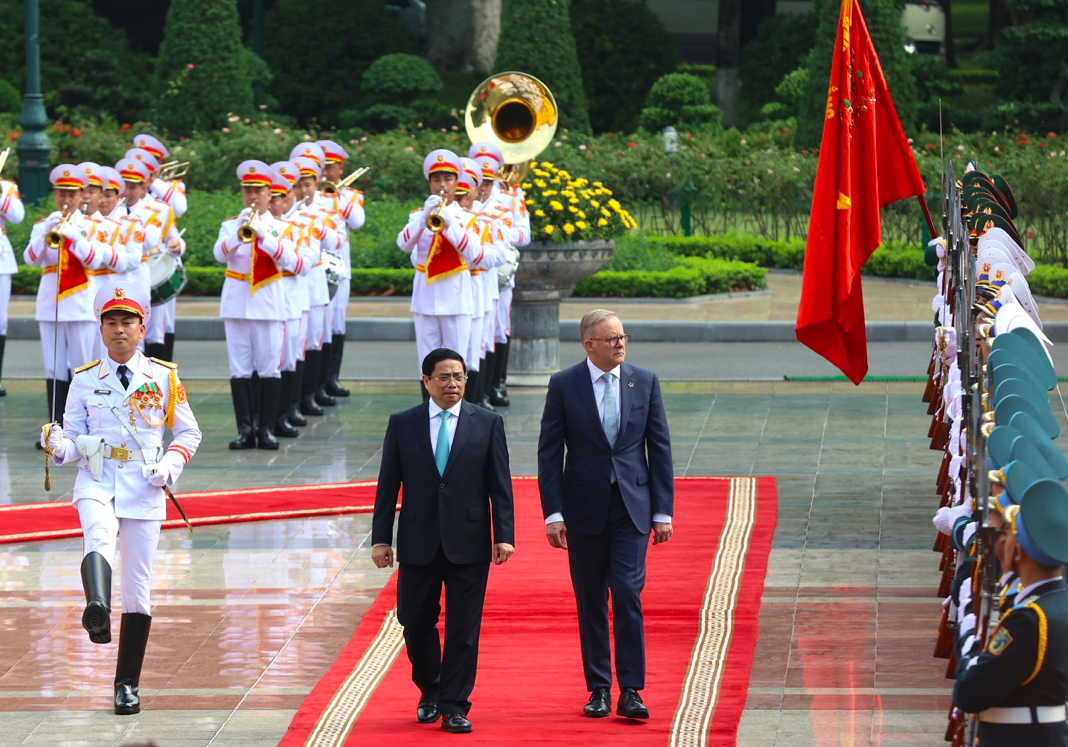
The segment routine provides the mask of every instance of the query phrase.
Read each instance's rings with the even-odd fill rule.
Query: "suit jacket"
[[[542,420],[538,451],[538,479],[544,516],[561,511],[569,530],[582,534],[599,534],[606,525],[611,492],[610,478],[613,467],[622,497],[636,528],[643,533],[650,532],[653,513],[673,514],[674,479],[669,432],[657,376],[651,371],[623,362],[620,369],[620,425],[614,447],[609,445],[597,408],[588,366],[585,358],[579,364],[559,372],[550,379]]]
[[[385,437],[373,518],[372,544],[391,544],[398,493],[402,485],[404,489],[397,540],[397,554],[400,562],[422,565],[432,562],[440,543],[449,561],[460,564],[490,561],[493,542],[514,544],[514,511],[507,445],[501,416],[464,401],[456,425],[456,431],[444,474],[439,474],[430,440],[429,404],[425,402],[411,409],[391,415]]]

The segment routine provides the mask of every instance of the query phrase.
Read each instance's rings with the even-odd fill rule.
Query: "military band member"
[[[169,205],[173,210],[176,218],[183,216],[187,210],[187,201],[184,183],[180,180],[165,181],[154,175],[149,188],[149,194],[156,199]],[[161,141],[147,134],[140,134],[134,137],[134,144],[137,148],[149,152],[161,165],[170,155],[168,149]]]
[[[101,194],[101,213],[120,225],[117,242],[121,242],[127,256],[127,269],[115,279],[131,281],[143,290],[151,285],[149,269],[142,244],[146,238],[144,228],[138,219],[128,215],[123,199],[126,183],[121,175],[115,168],[103,167],[105,185]],[[129,168],[140,168],[143,175],[147,177],[147,170],[139,162]]]
[[[8,312],[11,290],[11,276],[17,272],[17,264],[13,249],[7,234],[7,224],[20,224],[26,215],[16,182],[0,179],[0,373],[2,369],[7,334]],[[6,392],[0,383],[0,396],[5,396]]]
[[[345,339],[347,311],[350,295],[351,273],[351,252],[348,233],[362,227],[365,221],[364,196],[362,192],[347,186],[339,190],[337,197],[319,196],[329,202],[333,211],[337,216],[338,233],[341,240],[340,254],[344,264],[344,273],[336,293],[330,304],[331,334],[329,361],[325,361],[324,392],[332,397],[348,397],[350,392],[339,381]],[[322,148],[325,156],[322,178],[336,184],[344,178],[344,163],[349,154],[333,140],[321,140],[316,143]]]
[[[463,210],[454,200],[460,166],[459,157],[451,151],[440,149],[431,152],[424,161],[423,170],[431,193],[422,208],[411,212],[407,225],[398,234],[397,242],[402,251],[418,254],[412,259],[416,266],[410,310],[414,314],[418,364],[433,350],[443,347],[463,352],[469,348],[474,305],[469,266],[481,260],[483,253],[479,237],[468,232]],[[443,227],[440,232],[431,231],[427,222],[440,221]]]
[[[144,255],[148,256],[155,251],[165,251],[175,255],[179,264],[187,246],[175,224],[174,213],[170,207],[148,195],[148,189],[154,168],[158,168],[158,162],[149,152],[133,148],[117,167],[126,183],[125,200],[128,215],[139,220],[145,232]],[[168,349],[168,334],[173,335],[176,299],[172,299],[158,307],[146,326],[145,349],[148,356],[168,359],[173,356]],[[151,293],[150,285],[146,290]]]
[[[295,270],[297,259],[294,245],[288,241],[280,241],[280,226],[270,214],[271,185],[277,179],[272,170],[262,161],[250,160],[238,165],[237,175],[240,180],[245,208],[240,214],[223,222],[214,249],[215,260],[227,265],[220,305],[220,316],[224,321],[230,368],[232,397],[239,434],[229,445],[231,449],[259,448],[275,450],[280,447],[273,433],[280,399],[280,366],[283,348],[286,313],[283,285],[279,283],[283,270]],[[253,429],[252,373],[258,374],[262,388],[258,411],[260,416],[258,430]]]
[[[93,644],[111,643],[111,600],[112,570],[116,544],[120,545],[122,606],[114,692],[115,714],[134,714],[140,711],[139,682],[151,624],[152,567],[166,510],[165,486],[173,486],[196,451],[202,436],[173,363],[147,358],[137,350],[151,308],[145,291],[125,280],[102,285],[91,302],[108,355],[77,368],[66,404],[63,426],[46,427],[41,442],[50,450],[54,465],[77,464],[73,503],[78,512],[83,535],[82,583],[87,603],[81,621]],[[164,448],[165,429],[172,430],[172,443]]]
[[[269,207],[272,216],[284,226],[279,239],[292,243],[296,256],[296,266],[291,270],[283,270],[281,281],[286,312],[282,361],[280,399],[274,432],[276,437],[296,438],[300,434],[289,420],[290,411],[299,403],[297,384],[297,365],[303,354],[309,305],[307,276],[318,259],[312,252],[305,239],[305,225],[296,219],[286,217],[293,208],[296,196],[293,189],[299,177],[299,167],[287,161],[272,163],[271,168],[277,177],[271,188],[272,195]]]
[[[39,324],[50,418],[59,418],[63,412],[72,370],[93,359],[97,336],[94,323],[90,271],[117,267],[123,256],[90,230],[93,225],[80,211],[87,179],[82,167],[71,164],[60,164],[49,173],[57,210],[35,224],[23,256],[25,264],[43,268],[38,290],[35,316]],[[51,414],[54,399],[55,415]]]

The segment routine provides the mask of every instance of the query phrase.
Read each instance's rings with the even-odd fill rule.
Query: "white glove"
[[[963,543],[966,547],[977,530],[978,522],[973,521],[968,524],[965,528],[962,537]]]
[[[958,635],[965,635],[975,630],[976,624],[976,619],[974,613],[968,613],[959,619],[959,630]],[[965,608],[961,607],[958,611],[958,615]]]
[[[961,615],[960,610],[963,610],[971,600],[971,578],[969,577],[962,582],[958,595],[959,602],[958,611],[958,620]]]
[[[75,242],[85,237],[82,231],[71,223],[67,223],[60,232],[63,237],[73,242]]]
[[[962,655],[970,655],[971,651],[975,644],[977,639],[976,639],[975,635],[969,635],[962,645],[961,652]],[[973,662],[969,662],[969,668]]]
[[[152,486],[159,487],[166,485],[173,486],[180,475],[184,466],[183,460],[179,457],[168,452],[158,463],[142,465],[142,475]]]
[[[443,197],[432,193],[427,199],[424,204],[424,217],[428,216],[437,206],[443,202]]]
[[[943,507],[938,510],[933,518],[933,522],[938,531],[944,534],[949,535],[958,518],[971,515],[972,510],[969,504],[965,503],[958,506],[948,507]]]
[[[271,229],[261,215],[260,218],[254,221],[253,227],[260,241],[265,240]]]
[[[52,426],[46,443],[45,436],[45,432],[43,427],[40,442],[43,448],[51,448],[57,451],[60,449],[62,443],[63,435],[62,427],[57,424]]]

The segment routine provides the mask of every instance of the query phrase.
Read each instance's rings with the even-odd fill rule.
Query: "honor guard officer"
[[[224,321],[231,380],[231,389],[239,436],[228,444],[231,449],[259,448],[272,450],[280,448],[273,431],[280,399],[280,365],[282,357],[286,311],[281,280],[283,270],[294,271],[297,261],[294,244],[280,240],[279,225],[270,214],[271,185],[277,179],[272,170],[262,161],[250,160],[239,165],[237,171],[246,208],[238,215],[223,222],[214,249],[215,260],[227,265],[220,305],[220,316]],[[260,418],[258,432],[253,429],[252,374],[258,374],[262,388],[259,410]]]
[[[1011,609],[1003,616],[982,650],[970,637],[961,647],[953,700],[963,712],[976,714],[979,722],[977,736],[983,747],[1018,746],[1039,747],[1068,745],[1068,726],[1065,704],[1068,699],[1068,595],[1061,569],[1068,558],[1068,493],[1059,481],[1047,478],[1036,480],[1024,492],[1019,505],[1008,505],[1002,512],[1008,534],[1003,555],[1009,566],[1003,570],[1017,573],[1020,586]]]
[[[57,210],[35,224],[23,256],[25,264],[43,268],[37,295],[35,316],[39,324],[50,418],[61,418],[72,371],[95,357],[97,335],[95,330],[91,292],[91,270],[116,269],[122,256],[90,229],[93,225],[80,211],[87,178],[81,167],[71,164],[60,164],[49,173]]]
[[[146,237],[142,248],[145,256],[156,250],[173,254],[179,261],[186,248],[186,243],[181,237],[175,223],[173,210],[167,205],[149,196],[147,192],[154,166],[158,168],[158,162],[149,152],[133,148],[117,167],[126,183],[126,195],[125,199],[128,215],[141,221]],[[173,358],[173,334],[176,299],[172,299],[157,308],[146,328],[145,349],[149,357]],[[145,291],[151,293],[150,285]]]
[[[307,276],[319,257],[313,257],[305,238],[305,225],[295,219],[286,217],[293,209],[296,195],[292,190],[299,176],[299,167],[287,161],[272,163],[271,168],[277,177],[271,188],[272,195],[269,207],[272,216],[284,226],[279,240],[290,242],[296,254],[296,266],[291,270],[283,270],[281,281],[286,312],[281,370],[281,391],[274,433],[276,437],[296,438],[300,434],[289,420],[290,411],[300,402],[297,386],[297,364],[303,355],[309,304]],[[307,424],[303,416],[298,422]]]
[[[26,215],[17,184],[13,181],[0,179],[0,372],[2,372],[4,350],[6,342],[11,284],[11,276],[17,272],[17,264],[13,249],[7,234],[7,224],[20,224]],[[0,396],[5,396],[6,392],[0,383]]]
[[[324,361],[325,367],[324,390],[326,394],[335,397],[347,397],[351,393],[339,383],[340,370],[344,348],[347,310],[350,296],[351,270],[351,251],[348,233],[362,227],[365,221],[364,194],[360,191],[346,185],[334,196],[322,195],[331,205],[338,218],[337,222],[341,246],[340,252],[344,265],[344,273],[335,295],[330,304],[331,336],[329,361]],[[349,154],[333,140],[320,140],[315,143],[322,148],[325,156],[325,164],[322,171],[322,178],[335,184],[340,182],[344,175],[344,163]]]
[[[156,199],[169,205],[173,210],[176,218],[183,216],[187,210],[187,203],[185,187],[184,183],[179,179],[168,181],[155,177],[158,172],[154,172],[152,181],[149,187],[149,194]],[[165,145],[157,139],[148,134],[140,134],[134,137],[134,144],[137,148],[148,152],[161,164],[171,155]]]
[[[452,350],[465,351],[469,348],[474,305],[469,266],[482,260],[483,250],[478,236],[468,232],[463,210],[454,200],[460,166],[460,158],[451,151],[440,149],[431,152],[424,161],[423,169],[431,193],[422,208],[411,212],[407,225],[398,235],[397,242],[401,250],[409,253],[418,252],[413,261],[416,266],[410,310],[414,315],[418,359],[420,363],[433,350],[444,347]]]
[[[202,436],[173,363],[147,358],[137,350],[151,310],[147,293],[129,281],[113,281],[99,288],[92,305],[108,355],[76,369],[62,425],[45,426],[41,440],[56,465],[75,463],[78,468],[73,497],[83,534],[81,576],[87,605],[81,619],[92,643],[105,644],[111,641],[111,591],[113,562],[117,540],[121,550],[122,610],[114,691],[114,710],[119,715],[139,713],[139,681],[151,625],[152,568],[166,509],[165,487],[173,486],[196,451]],[[170,427],[173,439],[165,449],[164,432]]]

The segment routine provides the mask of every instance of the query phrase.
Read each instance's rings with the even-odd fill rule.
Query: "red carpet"
[[[193,526],[372,512],[376,481],[316,485],[184,493],[176,495]],[[0,543],[31,542],[82,536],[77,512],[68,500],[64,501],[0,506]],[[168,513],[164,528],[183,528],[185,523],[168,500]]]
[[[439,725],[418,725],[413,714],[418,697],[395,616],[396,578],[392,578],[362,620],[352,640],[301,707],[279,747],[383,745],[423,745],[439,740],[454,740],[469,745],[533,744],[622,745],[733,745],[746,697],[756,638],[759,606],[776,517],[776,492],[773,478],[681,478],[676,481],[675,536],[667,545],[649,548],[645,594],[647,681],[643,696],[653,716],[645,723],[616,718],[586,719],[581,712],[587,697],[582,674],[575,608],[565,553],[547,546],[535,482],[531,477],[515,479],[517,514],[517,554],[505,565],[491,568],[482,632],[477,685],[472,697],[474,733],[462,737],[445,734]]]

